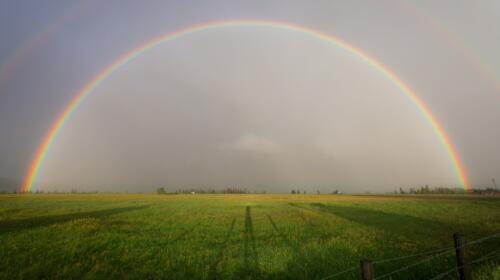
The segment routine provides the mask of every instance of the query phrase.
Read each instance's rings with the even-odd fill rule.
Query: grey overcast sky
[[[185,36],[160,45],[127,64],[99,85],[68,121],[46,157],[36,187],[44,190],[69,189],[112,191],[150,191],[161,185],[170,188],[220,188],[232,186],[286,193],[292,188],[327,191],[339,189],[345,192],[387,192],[399,187],[422,186],[457,186],[458,182],[448,155],[428,122],[394,83],[366,62],[343,49],[302,33],[261,26],[246,26],[213,29]],[[20,185],[41,141],[55,119],[81,88],[104,68],[127,52],[153,38],[188,26],[216,20],[257,19],[280,21],[302,26],[335,36],[362,50],[395,72],[429,107],[445,129],[459,154],[472,185],[479,187],[491,186],[491,178],[500,179],[500,1],[200,1],[128,1],[6,0],[0,3],[0,187],[5,189]]]

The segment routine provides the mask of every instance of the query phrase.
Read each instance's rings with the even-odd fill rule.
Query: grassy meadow
[[[129,194],[26,194],[22,195],[0,195],[0,279],[37,278],[138,279],[321,279],[343,271],[349,271],[328,279],[360,279],[359,262],[362,257],[381,262],[374,265],[377,279],[430,279],[452,268],[455,264],[454,250],[446,251],[437,256],[437,250],[453,247],[452,233],[461,232],[470,241],[500,232],[500,198],[465,196],[362,196],[336,195],[183,195]],[[469,259],[489,258],[474,265],[473,272],[477,279],[500,279],[500,236],[468,246]],[[391,259],[429,251],[434,252],[396,260]],[[417,264],[390,275],[384,275],[417,262]],[[451,273],[442,279],[456,279],[456,273]]]

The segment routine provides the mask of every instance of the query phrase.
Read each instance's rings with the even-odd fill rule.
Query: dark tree
[[[162,188],[158,188],[157,191],[158,194],[166,194],[166,191],[164,187],[160,187]]]

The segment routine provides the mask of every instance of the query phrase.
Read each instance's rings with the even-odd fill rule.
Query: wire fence
[[[357,269],[358,267],[359,266],[354,266],[352,267],[347,269],[330,275],[320,279],[320,280],[324,280],[331,279],[335,277],[343,275],[349,272],[351,272]]]
[[[468,263],[469,264],[476,264],[490,260],[494,259],[495,258],[500,257],[500,249],[499,249],[491,252],[482,257]],[[431,279],[432,280],[437,280],[449,275],[450,273],[454,272],[463,267],[463,266],[459,267],[453,267],[453,268],[442,273]]]
[[[434,259],[456,251],[457,250],[465,246],[469,247],[495,238],[500,237],[500,232],[498,232],[493,234],[476,239],[467,243],[468,244],[463,245],[432,250],[396,257],[379,260],[372,262],[372,264],[380,264],[397,262],[402,260],[425,256],[425,258],[419,260],[374,278],[374,280],[386,279],[387,278],[395,275],[404,271],[408,271],[409,269],[430,261]],[[500,257],[500,249],[490,251],[490,252],[474,260],[467,262],[467,265],[472,265],[488,261]],[[354,266],[322,278],[319,280],[326,280],[335,278],[341,276],[359,269],[359,266]],[[430,280],[438,280],[450,275],[452,273],[457,271],[463,267],[455,266],[454,267],[444,272],[439,274]]]

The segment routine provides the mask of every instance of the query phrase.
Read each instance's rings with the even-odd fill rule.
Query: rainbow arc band
[[[405,96],[411,100],[431,126],[448,154],[458,182],[462,188],[467,191],[471,190],[463,165],[449,137],[442,126],[437,120],[423,100],[390,69],[363,51],[334,36],[315,30],[289,23],[276,21],[251,19],[249,20],[235,20],[213,21],[191,26],[154,38],[123,55],[105,68],[81,89],[55,120],[37,150],[26,175],[22,191],[27,192],[32,191],[43,163],[58,135],[68,120],[81,104],[93,91],[97,87],[118,69],[142,54],[162,43],[168,42],[190,34],[227,27],[264,27],[299,32],[341,48],[360,59],[380,72],[397,86]]]
[[[89,5],[89,1],[80,1],[70,8],[59,18],[54,22],[44,28],[34,37],[26,42],[11,55],[7,59],[5,64],[0,66],[0,88],[12,78],[18,68],[22,66],[33,52],[34,50],[38,49],[43,45],[58,31],[66,25],[81,15]]]

